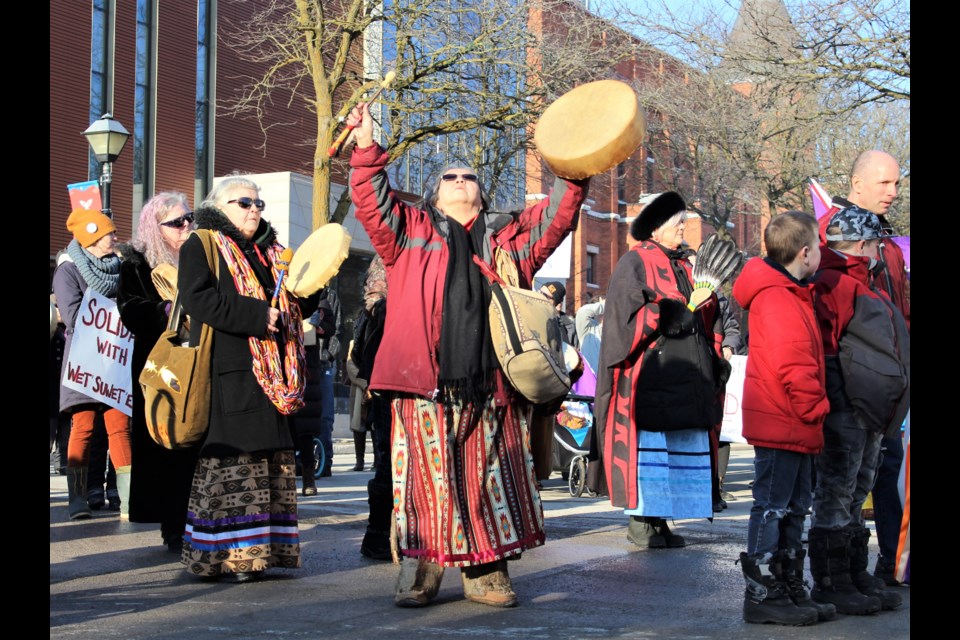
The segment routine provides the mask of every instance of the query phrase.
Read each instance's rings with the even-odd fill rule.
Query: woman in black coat
[[[153,270],[175,274],[179,259],[179,250],[193,229],[193,216],[185,195],[178,192],[162,192],[150,199],[142,208],[135,237],[130,244],[119,246],[123,258],[117,299],[121,320],[134,337],[132,360],[133,394],[133,410],[131,440],[133,465],[131,474],[129,518],[132,522],[159,523],[163,542],[171,552],[180,553],[186,520],[186,508],[199,447],[176,450],[169,450],[156,443],[149,434],[146,423],[144,394],[138,380],[150,352],[166,327],[173,292],[165,289],[164,296],[159,292],[152,278]]]
[[[256,579],[269,567],[296,568],[301,566],[297,516],[294,446],[287,417],[302,407],[305,376],[302,318],[317,308],[319,293],[302,300],[280,287],[276,308],[271,305],[279,272],[277,264],[283,249],[269,223],[260,218],[265,204],[259,197],[259,187],[247,178],[237,176],[219,182],[196,211],[197,228],[211,231],[218,252],[220,280],[211,272],[200,237],[190,237],[181,248],[178,287],[182,303],[191,320],[191,345],[197,342],[202,322],[214,330],[211,375],[211,410],[209,427],[195,472],[188,508],[182,560],[194,575],[241,583]]]

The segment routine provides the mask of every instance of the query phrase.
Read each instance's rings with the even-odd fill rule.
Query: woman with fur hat
[[[142,388],[136,382],[152,349],[167,325],[171,301],[159,292],[152,275],[157,268],[175,273],[179,260],[179,250],[193,229],[194,216],[183,192],[161,192],[152,197],[142,208],[135,236],[129,245],[119,245],[123,259],[120,272],[118,303],[121,320],[134,336],[132,359],[133,395],[133,413],[131,433],[132,454],[136,464],[132,467],[129,516],[132,522],[159,523],[163,542],[170,552],[181,553],[191,481],[197,458],[197,449],[169,450],[156,443],[149,434],[145,417],[145,403]]]
[[[271,225],[261,216],[266,204],[259,196],[259,187],[249,178],[234,175],[217,184],[194,214],[198,229],[210,231],[219,256],[219,280],[211,271],[201,238],[192,234],[181,247],[177,286],[184,311],[191,317],[191,345],[198,342],[202,322],[213,329],[210,427],[201,446],[188,505],[182,560],[190,574],[238,584],[260,578],[269,567],[297,568],[301,566],[297,513],[296,464],[288,416],[303,406],[305,367],[302,319],[318,307],[320,292],[302,300],[280,286],[277,307],[270,306],[280,272],[278,262],[283,250]]]
[[[682,246],[687,207],[679,194],[667,191],[648,204],[632,222],[630,232],[636,243],[619,261],[611,277],[606,302],[596,396],[597,436],[590,458],[602,460],[612,505],[622,507],[630,519],[627,538],[641,547],[670,548],[686,546],[683,537],[670,531],[666,518],[712,518],[710,445],[708,432],[722,420],[719,346],[722,338],[716,295],[692,312],[686,307],[693,289],[692,270]]]
[[[53,287],[65,331],[64,366],[68,363],[73,340],[75,324],[85,292],[89,286],[109,299],[117,299],[121,259],[114,251],[116,236],[114,222],[101,212],[96,210],[74,209],[68,218],[66,226],[74,235],[67,248],[69,259],[58,266],[54,274]],[[90,445],[97,413],[102,414],[109,440],[109,453],[117,474],[117,485],[123,510],[128,501],[131,455],[129,420],[124,413],[76,390],[61,385],[60,410],[71,415],[71,427],[67,456],[68,508],[71,520],[91,518],[91,511],[87,501],[87,480]]]
[[[490,287],[477,262],[493,265],[495,247],[501,247],[517,265],[521,286],[529,288],[535,273],[576,225],[589,180],[557,180],[549,197],[518,213],[492,213],[476,172],[462,164],[452,165],[438,175],[421,206],[407,206],[389,185],[386,169],[389,154],[373,140],[373,121],[365,103],[355,107],[348,120],[357,136],[351,162],[351,194],[357,214],[385,265],[389,289],[385,327],[368,388],[392,396],[392,449],[395,531],[403,558],[393,601],[400,607],[424,607],[436,596],[446,566],[460,568],[465,597],[497,608],[517,605],[506,561],[545,542],[542,507],[532,466],[525,402],[506,382],[493,349],[488,322]]]

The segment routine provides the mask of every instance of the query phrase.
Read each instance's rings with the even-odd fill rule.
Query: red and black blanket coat
[[[607,488],[613,506],[635,509],[638,499],[637,474],[637,430],[662,431],[689,428],[716,428],[722,417],[722,393],[717,393],[715,383],[722,332],[717,297],[713,296],[693,314],[686,310],[687,297],[681,292],[674,269],[665,249],[650,240],[636,245],[619,260],[610,281],[606,303],[595,404],[595,439],[590,458],[602,460]],[[645,365],[655,361],[661,367],[664,330],[661,326],[661,309],[671,309],[672,320],[685,327],[681,332],[695,344],[696,353],[659,369],[656,376],[642,376]],[[682,271],[692,284],[691,266],[684,260],[679,260]],[[649,424],[650,413],[657,415],[659,424]]]

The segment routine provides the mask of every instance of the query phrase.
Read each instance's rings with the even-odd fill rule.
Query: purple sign
[[[909,279],[910,267],[910,236],[897,236],[890,239],[897,244],[902,251],[904,258],[907,273]]]

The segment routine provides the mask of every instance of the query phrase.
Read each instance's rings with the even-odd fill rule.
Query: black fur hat
[[[630,228],[630,234],[636,241],[642,241],[650,238],[653,231],[659,227],[676,214],[686,209],[685,201],[677,192],[667,191],[658,196],[646,205],[632,222]]]

